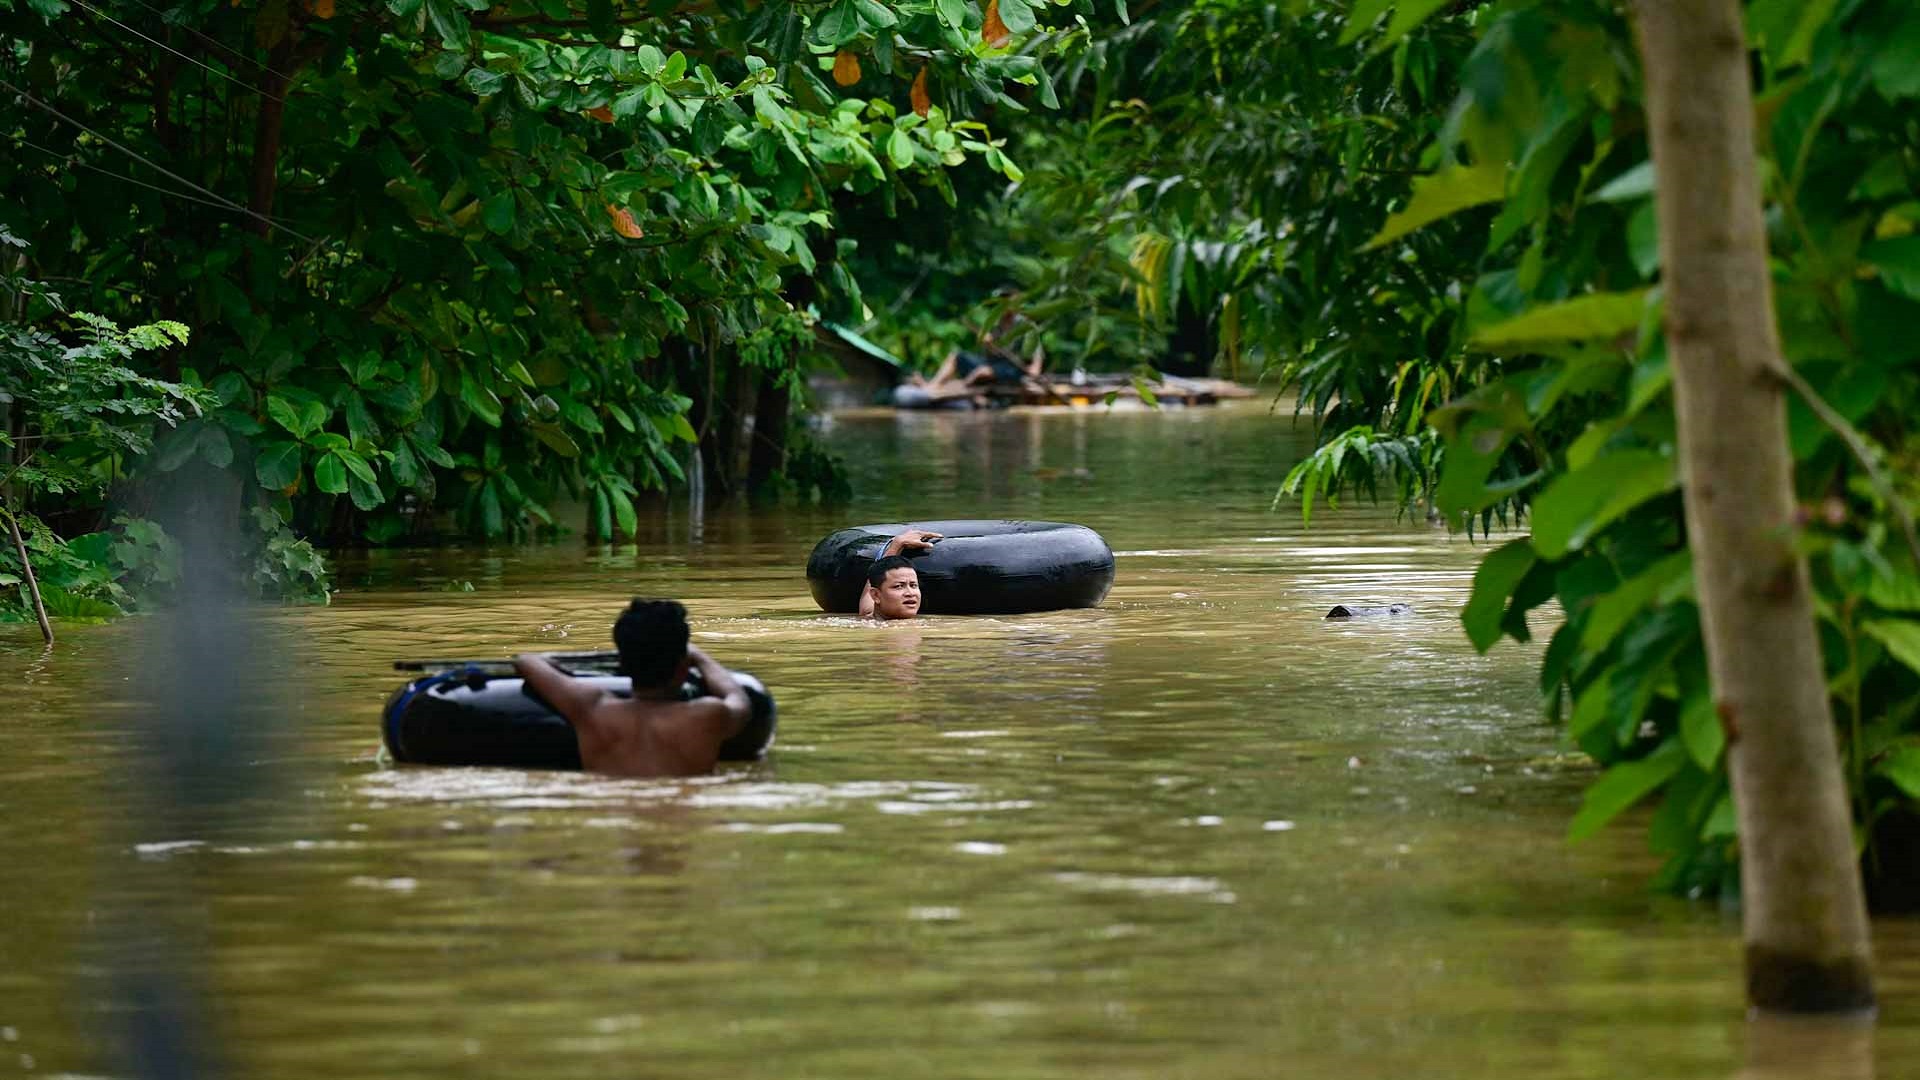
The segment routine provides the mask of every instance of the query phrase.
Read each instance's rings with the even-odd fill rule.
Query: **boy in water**
[[[858,612],[859,617],[889,620],[915,618],[919,612],[921,597],[917,573],[902,553],[909,550],[923,552],[931,550],[933,543],[943,538],[941,534],[917,529],[908,529],[892,539],[869,567],[866,587],[862,591]]]
[[[623,672],[632,678],[632,698],[620,698],[558,669],[542,653],[517,655],[513,663],[531,689],[551,704],[575,731],[583,767],[590,772],[632,777],[688,776],[712,771],[722,743],[745,726],[751,714],[750,698],[729,672],[690,642],[685,607],[676,601],[635,599],[615,623],[613,633]],[[697,665],[709,696],[683,702],[677,697],[691,667]]]

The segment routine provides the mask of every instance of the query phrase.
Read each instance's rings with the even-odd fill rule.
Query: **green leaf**
[[[315,486],[321,491],[330,494],[342,494],[348,490],[347,472],[344,464],[336,454],[330,453],[316,460],[314,467]]]
[[[1750,38],[1763,48],[1775,68],[1790,67],[1807,62],[1815,36],[1831,17],[1839,0],[1753,0],[1748,20]]]
[[[1533,544],[1543,557],[1554,559],[1583,546],[1593,534],[1644,501],[1672,490],[1678,482],[1673,460],[1653,451],[1629,450],[1601,457],[1586,467],[1557,477],[1532,503],[1531,510]]]
[[[471,26],[464,12],[457,9],[451,0],[425,0],[429,20],[440,37],[443,48],[451,51],[465,52],[469,49]]]
[[[1392,5],[1393,0],[1354,0],[1346,23],[1339,38],[1339,44],[1346,45],[1358,40]]]
[[[507,188],[497,193],[486,201],[482,210],[482,222],[489,230],[497,235],[506,234],[512,230],[515,222],[515,197],[513,189]]]
[[[1904,611],[1920,611],[1920,578],[1903,571],[1896,571],[1890,576],[1884,572],[1876,574],[1869,584],[1866,591],[1868,599],[1877,606],[1885,609]]]
[[[1891,781],[1911,798],[1920,799],[1920,747],[1906,745],[1888,755],[1878,766],[1875,771]]]
[[[1648,160],[1626,171],[1594,192],[1588,199],[1593,202],[1613,202],[1630,201],[1649,197],[1655,192],[1655,167],[1652,161]]]
[[[1512,349],[1535,345],[1570,341],[1611,339],[1637,330],[1645,316],[1645,307],[1649,289],[1621,293],[1595,293],[1536,307],[1514,318],[1479,329],[1472,335],[1472,345],[1490,349]]]
[[[1682,705],[1680,717],[1681,738],[1691,758],[1702,770],[1711,771],[1715,768],[1725,747],[1725,733],[1708,687],[1703,683],[1689,694]]]
[[[1881,278],[1889,288],[1911,299],[1920,299],[1920,234],[1882,240],[1865,245],[1860,252],[1860,259],[1878,268]],[[1920,68],[1920,59],[1915,59],[1915,65]]]
[[[1591,836],[1607,823],[1675,776],[1688,761],[1685,751],[1678,739],[1669,739],[1645,758],[1612,766],[1586,790],[1581,810],[1577,813],[1569,827],[1569,839],[1578,840]]]
[[[478,96],[485,97],[496,93],[507,78],[506,74],[478,67],[467,70],[465,77],[466,86]]]
[[[1870,66],[1870,76],[1875,86],[1884,97],[1895,102],[1907,97],[1920,97],[1920,62],[1915,61],[1920,55],[1920,11],[1910,8],[1903,22],[1881,46]]]
[[[1363,250],[1377,248],[1427,225],[1465,209],[1502,200],[1505,194],[1505,167],[1497,164],[1478,164],[1473,166],[1450,165],[1438,172],[1414,179],[1411,196],[1406,207],[1390,216],[1379,232],[1363,246]]]
[[[574,458],[580,456],[580,449],[577,443],[563,430],[556,425],[540,423],[530,425],[535,437],[562,456],[568,458]]]
[[[1461,620],[1470,639],[1478,651],[1484,653],[1500,639],[1507,603],[1515,588],[1536,563],[1537,557],[1526,537],[1507,542],[1487,555],[1476,570],[1470,599],[1462,611]]]
[[[915,148],[912,140],[908,133],[896,128],[887,139],[887,153],[890,160],[897,169],[905,169],[911,166],[915,157]]]
[[[354,506],[363,511],[370,511],[378,508],[385,500],[385,496],[377,482],[370,481],[355,472],[349,475],[349,494]]]
[[[999,0],[998,9],[1001,20],[1010,32],[1024,34],[1034,29],[1037,21],[1033,10],[1027,0]]]
[[[625,534],[631,536],[637,533],[637,514],[631,499],[625,492],[616,488],[609,490],[608,495],[619,529]]]
[[[660,73],[661,80],[667,82],[676,82],[684,77],[688,66],[688,59],[682,51],[676,50],[667,60]]]
[[[941,22],[957,31],[966,29],[970,13],[970,4],[965,0],[934,0],[935,11]]]
[[[894,27],[899,19],[889,8],[875,0],[854,0],[855,9],[862,23],[869,29],[884,29]]]
[[[491,427],[498,428],[501,424],[503,407],[501,401],[493,391],[482,386],[470,377],[462,375],[461,384],[461,401],[484,423]]]
[[[234,455],[231,443],[225,430],[211,425],[202,427],[195,441],[196,450],[201,457],[215,467],[224,469],[232,463]]]
[[[1373,46],[1372,51],[1378,53],[1393,46],[1398,40],[1417,28],[1432,15],[1449,4],[1452,0],[1400,0],[1384,35]]]
[[[300,445],[292,441],[271,442],[261,448],[255,459],[256,477],[261,487],[271,490],[279,491],[296,482],[301,474],[302,454]]]
[[[316,399],[304,399],[294,401],[278,395],[269,395],[267,402],[267,411],[270,417],[299,439],[304,439],[318,430],[327,419],[328,411],[325,405]]]
[[[1589,608],[1581,642],[1583,651],[1596,654],[1605,650],[1625,625],[1653,601],[1669,601],[1692,592],[1691,551],[1682,550],[1664,558],[1599,596]]]
[[[842,0],[819,15],[814,25],[813,40],[820,44],[832,46],[843,45],[857,37],[861,31],[861,22],[852,0]]]
[[[694,443],[698,441],[698,434],[692,426],[684,413],[675,413],[670,420],[671,430],[674,436],[685,442]]]
[[[352,474],[359,477],[370,484],[378,484],[377,474],[370,464],[357,452],[346,449],[338,449],[331,452],[329,456],[337,456]]]
[[[1897,660],[1916,672],[1920,672],[1920,621],[1888,619],[1867,620],[1863,625],[1865,632],[1880,641]]]

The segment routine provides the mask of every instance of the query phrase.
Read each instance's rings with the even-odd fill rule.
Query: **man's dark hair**
[[[867,577],[868,583],[875,588],[882,586],[889,571],[900,568],[912,569],[912,562],[903,556],[893,555],[875,560],[870,566]]]
[[[681,663],[686,657],[690,633],[686,620],[686,608],[677,601],[636,598],[614,624],[613,637],[620,656],[622,670],[632,678],[636,686],[659,687],[672,679]]]

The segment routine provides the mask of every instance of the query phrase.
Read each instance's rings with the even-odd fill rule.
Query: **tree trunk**
[[[772,374],[763,374],[754,408],[753,434],[748,458],[747,487],[750,494],[760,494],[785,467],[786,441],[791,399],[791,392]]]
[[[29,553],[18,525],[17,518],[10,508],[0,511],[5,513],[14,547],[22,567],[22,590],[29,599],[46,643],[50,645],[54,643],[55,638],[31,564]]]
[[[1748,999],[1761,1010],[1834,1012],[1867,1009],[1873,1002],[1868,927],[1805,560],[1793,550],[1794,493],[1782,385],[1775,374],[1783,363],[1773,316],[1754,136],[1753,105],[1740,0],[1636,0],[1636,30],[1644,63],[1667,307],[1666,328],[1672,368],[1686,515],[1716,707],[1727,735],[1730,774],[1739,817]]]
[[[267,68],[260,73],[260,86],[265,92],[260,99],[257,116],[252,164],[249,207],[258,217],[249,218],[245,226],[262,237],[268,236],[269,226],[264,219],[271,217],[277,189],[277,167],[284,125],[285,97],[290,85],[284,73],[289,72],[293,61],[293,40],[288,36],[268,50]]]

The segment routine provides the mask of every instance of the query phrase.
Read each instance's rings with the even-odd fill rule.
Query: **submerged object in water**
[[[383,715],[383,738],[395,761],[432,765],[467,765],[579,770],[582,766],[573,727],[516,677],[505,677],[472,666],[439,672],[410,682],[390,697]],[[753,707],[747,724],[720,747],[720,761],[759,760],[773,744],[777,717],[776,705],[762,683],[751,675],[736,671],[732,674],[746,691]],[[617,696],[630,696],[631,678],[617,675],[576,675]],[[681,690],[683,701],[706,695],[696,669]]]
[[[1342,604],[1334,606],[1324,618],[1335,619],[1409,614],[1413,611],[1410,605],[1403,603],[1395,603],[1384,606],[1367,606]]]
[[[923,614],[1011,614],[1098,606],[1110,588],[1115,574],[1114,553],[1098,533],[1081,525],[1041,521],[949,520],[913,523],[872,524],[841,530],[821,540],[811,554],[806,571],[812,596],[825,612],[856,613],[868,568],[890,540],[910,527],[942,534],[930,551],[908,555],[920,580]]]

